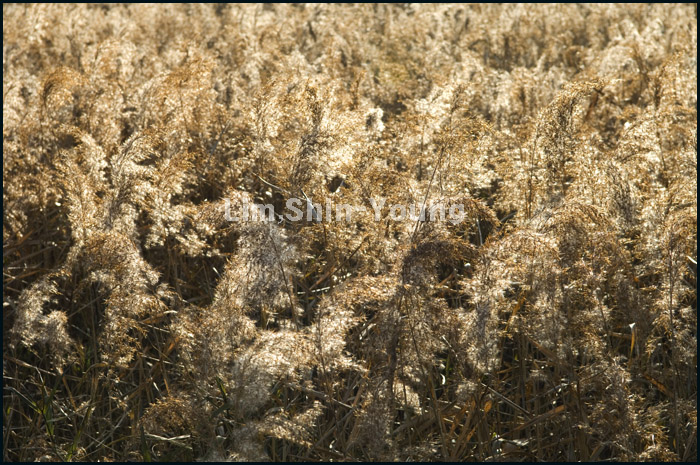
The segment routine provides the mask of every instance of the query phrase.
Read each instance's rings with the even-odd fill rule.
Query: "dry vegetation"
[[[697,460],[697,137],[697,6],[689,5],[3,5],[3,459],[8,460],[538,460]],[[394,222],[386,215],[376,223],[370,211],[347,222],[230,223],[224,220],[224,199],[284,205],[288,197],[301,195],[370,207],[371,197],[399,204],[466,204],[467,222]]]

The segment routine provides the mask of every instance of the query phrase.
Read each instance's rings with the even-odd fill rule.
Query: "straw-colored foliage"
[[[697,5],[639,5],[179,4],[173,5],[3,4],[3,460],[259,460],[290,461],[419,460],[500,461],[697,460]],[[290,198],[366,207],[346,221],[227,222],[226,207],[240,215],[243,202],[270,204],[279,215]],[[463,222],[394,220],[389,205],[446,207],[464,205]],[[377,222],[372,201],[385,201]]]

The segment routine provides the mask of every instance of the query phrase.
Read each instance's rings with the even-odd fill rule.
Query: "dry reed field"
[[[465,4],[175,4],[129,5],[3,4],[3,459],[10,461],[697,461],[697,5]]]

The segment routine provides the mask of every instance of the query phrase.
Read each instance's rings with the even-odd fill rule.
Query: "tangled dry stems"
[[[697,440],[697,19],[694,5],[40,5],[3,5],[3,446],[5,460],[696,460]],[[288,198],[301,195],[368,208],[348,222],[231,223],[224,219],[224,201],[270,203],[279,213]],[[402,205],[465,205],[466,222],[394,222],[384,209],[379,222],[372,215],[371,198]]]

